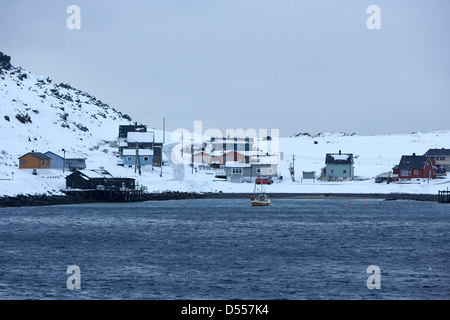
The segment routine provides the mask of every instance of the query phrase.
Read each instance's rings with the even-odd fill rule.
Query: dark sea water
[[[42,207],[0,208],[0,299],[149,299],[153,300],[192,299],[285,299],[292,300],[317,299],[450,299],[450,205],[429,202],[366,200],[273,200],[270,207],[251,207],[249,201],[243,199],[149,202],[125,204],[94,204]],[[66,283],[71,274],[65,272],[70,264],[80,267],[80,289],[69,290]],[[380,268],[379,289],[369,289],[367,268],[373,264]]]

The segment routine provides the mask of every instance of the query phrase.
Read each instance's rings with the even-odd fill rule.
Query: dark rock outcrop
[[[0,69],[8,70],[11,69],[12,66],[10,62],[11,61],[11,57],[6,55],[1,52],[0,53]]]

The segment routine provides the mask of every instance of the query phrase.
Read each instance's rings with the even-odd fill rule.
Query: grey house
[[[339,153],[332,153],[326,154],[325,162],[326,166],[322,175],[324,176],[326,180],[354,180],[354,161],[353,154],[348,153],[344,154],[339,149]]]
[[[247,163],[227,163],[225,166],[227,181],[235,183],[249,182],[253,182],[259,177],[265,177],[273,179],[277,177],[277,165],[273,164]]]
[[[450,149],[440,148],[442,149],[429,149],[424,155],[429,157],[434,165],[441,168],[445,168],[446,170],[450,170]]]
[[[65,157],[50,151],[46,151],[45,155],[51,158],[51,169],[59,169],[71,171],[82,170],[86,168],[86,159],[74,154],[70,153],[65,153]]]

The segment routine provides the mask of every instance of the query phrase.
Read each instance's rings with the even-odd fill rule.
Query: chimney
[[[341,150],[339,150],[339,155],[341,155]]]
[[[414,158],[416,155],[416,153],[413,153]]]

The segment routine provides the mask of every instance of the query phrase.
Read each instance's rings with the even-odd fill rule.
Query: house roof
[[[75,172],[80,172],[80,173],[88,178],[93,179],[109,179],[114,178],[108,171],[101,169],[92,169],[88,170],[79,170]]]
[[[226,168],[239,168],[250,167],[253,165],[249,163],[232,162],[227,162],[225,165]]]
[[[51,158],[44,154],[39,152],[29,152],[29,153],[22,155],[24,156],[19,157],[19,159],[24,157],[29,154],[30,154],[39,159],[51,159]]]
[[[423,155],[432,156],[440,156],[444,155],[446,156],[450,156],[450,149],[440,148],[442,149],[430,149]]]
[[[423,169],[428,160],[428,157],[424,155],[413,155],[409,156],[403,155],[398,166],[399,171],[400,170],[408,170],[419,169]]]
[[[139,155],[142,156],[152,156],[154,155],[154,151],[151,149],[138,149]],[[135,156],[136,154],[136,149],[124,149],[123,151],[123,155],[126,156]]]
[[[129,131],[130,132],[147,132],[147,126],[145,125],[139,125],[135,124],[137,125],[120,125],[119,128],[119,137],[122,138],[126,138]]]
[[[154,141],[154,133],[152,132],[128,132],[127,138],[127,142],[130,143],[153,143]]]
[[[325,164],[353,164],[353,154],[344,154],[340,152],[338,153],[330,153],[326,154]]]
[[[69,152],[66,152],[65,154],[65,158],[66,160],[75,159],[87,159],[77,154]],[[51,151],[48,151],[44,154],[47,155],[50,153],[62,159],[64,159],[64,157]]]
[[[268,163],[250,163],[232,162],[227,162],[225,165],[225,167],[233,168],[252,167],[263,167],[267,168],[272,167],[276,167],[276,165]]]
[[[257,163],[251,163],[252,167],[274,167],[278,165],[277,163],[263,162],[259,162]]]

